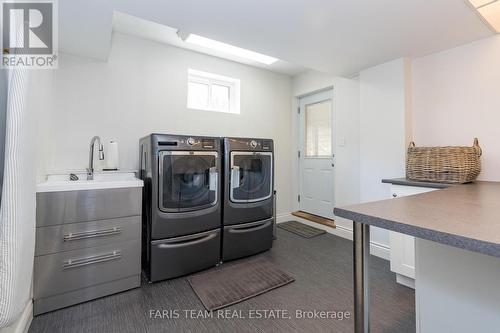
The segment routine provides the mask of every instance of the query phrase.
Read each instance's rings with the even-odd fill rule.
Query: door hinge
[[[301,152],[299,150],[298,152],[298,158],[302,157],[301,156]]]
[[[298,202],[300,202],[300,195],[298,195]]]

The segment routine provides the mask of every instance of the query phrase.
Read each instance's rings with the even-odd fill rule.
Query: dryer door
[[[198,210],[213,206],[217,204],[218,196],[218,152],[173,151],[160,151],[159,156],[159,206],[161,211],[168,212],[180,212]]]
[[[256,202],[268,199],[272,196],[273,182],[273,156],[271,152],[231,152],[231,160],[230,196],[231,201],[237,203],[243,203]]]

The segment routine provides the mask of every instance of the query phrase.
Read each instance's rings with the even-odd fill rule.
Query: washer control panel
[[[245,142],[246,141],[241,142],[248,148],[258,150],[272,150],[272,140],[264,139],[252,139]]]
[[[219,149],[220,145],[220,138],[207,137],[175,136],[161,135],[163,136],[158,136],[158,146],[168,146],[170,150],[181,150],[185,149],[190,150],[194,150],[198,149],[203,150],[210,150]]]

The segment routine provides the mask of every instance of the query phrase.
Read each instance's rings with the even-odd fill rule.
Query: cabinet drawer
[[[34,298],[36,299],[62,293],[120,279],[126,277],[140,274],[140,257],[141,253],[140,244],[140,239],[128,242],[116,243],[98,247],[82,249],[35,257],[34,268]]]
[[[131,240],[140,239],[141,231],[141,216],[130,217],[79,223],[42,227],[36,228],[36,238],[35,255],[37,256],[66,251],[98,246]]]
[[[220,248],[221,240],[220,229],[217,229],[188,236],[177,237],[164,240],[151,241],[151,265],[150,278],[151,282],[172,278],[188,274],[217,265],[220,261]]]
[[[82,190],[78,191],[56,192],[47,192],[37,193],[36,223],[38,227],[68,223],[74,223],[141,215],[142,211],[142,188],[118,188],[116,189]]]
[[[425,193],[437,190],[436,188],[417,187],[415,186],[395,185],[391,185],[391,191],[392,197],[396,198],[397,197],[401,197],[418,194],[423,193]]]
[[[222,257],[223,261],[231,260],[256,254],[267,250],[272,247],[273,237],[273,219],[267,219],[267,220],[243,224],[227,226],[224,227],[223,242],[223,252]]]

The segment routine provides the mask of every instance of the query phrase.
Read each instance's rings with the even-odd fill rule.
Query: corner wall
[[[405,160],[407,144],[411,136],[409,89],[411,83],[410,79],[410,60],[402,58],[370,68],[360,72],[360,201],[365,202],[381,200],[390,198],[390,185],[381,183],[382,178],[394,178],[405,177]],[[371,240],[389,248],[389,231],[371,226]]]

